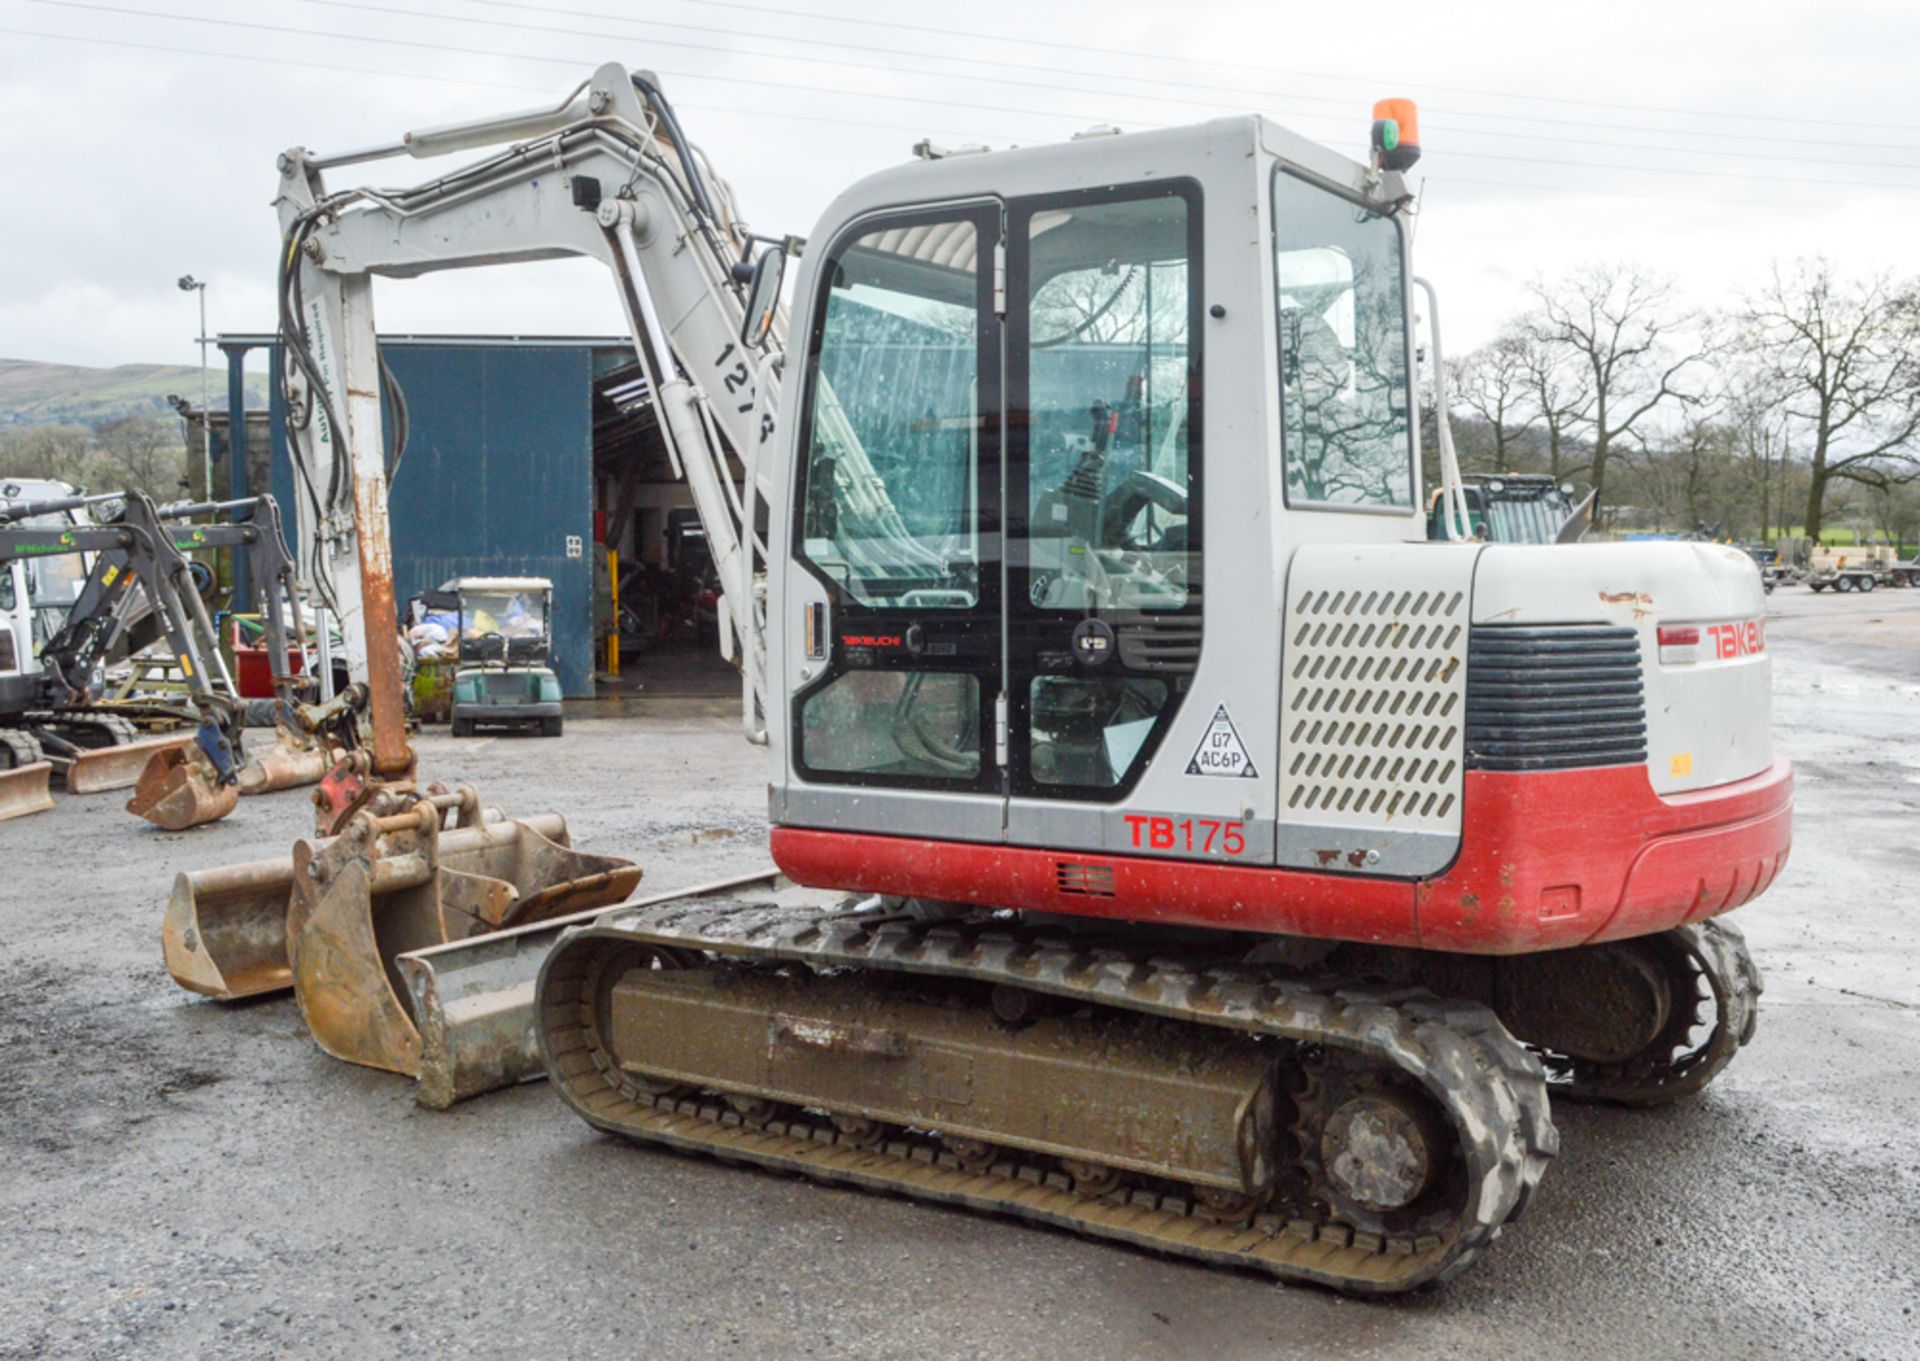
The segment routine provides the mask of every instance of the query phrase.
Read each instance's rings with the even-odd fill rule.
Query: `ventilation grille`
[[[1469,647],[1466,723],[1468,768],[1495,771],[1558,770],[1645,762],[1647,750],[1646,710],[1640,643],[1634,628],[1595,625],[1536,626],[1480,625],[1473,627]]]
[[[1057,862],[1057,880],[1059,891],[1064,894],[1110,898],[1116,896],[1112,865],[1071,862]]]
[[[1191,673],[1197,668],[1202,640],[1202,625],[1198,618],[1183,618],[1173,620],[1123,624],[1117,630],[1119,659],[1128,670]]]
[[[1281,794],[1283,819],[1295,822],[1427,831],[1457,828],[1462,749],[1466,593],[1461,590],[1406,591],[1365,589],[1303,592],[1291,602],[1284,660]]]

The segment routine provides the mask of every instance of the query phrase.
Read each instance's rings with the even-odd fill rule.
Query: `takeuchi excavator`
[[[651,75],[607,64],[558,104],[333,156],[295,149],[281,159],[283,332],[305,559],[350,616],[356,678],[391,670],[381,393],[373,278],[576,255],[609,267],[674,461],[692,489],[722,581],[721,647],[741,664],[746,735],[767,745],[772,855],[791,881],[848,895],[835,907],[713,895],[614,908],[564,934],[544,960],[532,1014],[550,1078],[595,1128],[684,1151],[1024,1218],[1196,1260],[1381,1293],[1455,1276],[1520,1214],[1558,1148],[1550,1100],[1657,1103],[1700,1090],[1753,1034],[1760,976],[1726,913],[1767,889],[1789,854],[1792,775],[1772,749],[1762,586],[1744,554],[1708,543],[1506,544],[1475,540],[1438,392],[1444,537],[1429,542],[1421,477],[1416,297],[1426,293],[1427,361],[1443,377],[1436,298],[1411,269],[1413,106],[1378,105],[1368,160],[1355,163],[1257,116],[1001,151],[932,147],[843,191],[806,241],[753,234]],[[408,188],[328,188],[326,173],[365,161],[488,149],[481,159]],[[375,771],[405,766],[374,715]],[[780,301],[784,261],[799,256],[792,328]]]

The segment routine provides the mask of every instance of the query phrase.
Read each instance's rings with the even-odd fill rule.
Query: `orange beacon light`
[[[1412,99],[1391,98],[1377,101],[1374,106],[1371,139],[1373,155],[1377,165],[1384,170],[1403,171],[1412,167],[1420,158],[1417,106]]]

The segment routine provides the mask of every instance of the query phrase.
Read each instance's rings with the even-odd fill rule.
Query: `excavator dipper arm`
[[[730,194],[687,141],[651,78],[609,63],[558,107],[412,133],[390,145],[327,158],[296,148],[282,155],[278,205],[283,233],[283,326],[292,451],[302,489],[297,510],[306,575],[340,613],[347,638],[351,677],[369,686],[375,767],[382,772],[402,766],[398,654],[384,621],[394,615],[386,501],[389,467],[380,417],[384,374],[377,350],[371,281],[470,267],[576,256],[597,259],[611,271],[675,466],[686,479],[706,531],[725,594],[722,649],[741,665],[749,731],[758,733],[766,700],[755,557],[765,552],[752,531],[759,448],[771,436],[777,361],[743,339],[745,272],[755,241],[734,219]],[[411,188],[327,190],[322,175],[329,168],[403,155],[421,158],[498,144],[531,137],[472,165]],[[729,453],[748,470],[745,497],[735,486]]]

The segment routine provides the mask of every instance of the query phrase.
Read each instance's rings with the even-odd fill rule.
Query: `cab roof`
[[[442,585],[441,590],[457,592],[472,591],[533,591],[552,592],[552,583],[549,579],[534,577],[492,577],[470,576],[451,579]]]
[[[1130,133],[1097,129],[1065,141],[994,150],[953,152],[903,163],[860,179],[843,191],[826,210],[820,225],[829,229],[871,211],[916,203],[974,197],[1005,197],[1101,187],[1118,183],[1198,175],[1209,162],[1243,163],[1260,155],[1277,158],[1379,204],[1383,210],[1406,196],[1403,178],[1390,172],[1371,185],[1368,167],[1255,113],[1177,127]],[[1370,123],[1356,117],[1356,140],[1363,140]]]

